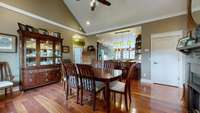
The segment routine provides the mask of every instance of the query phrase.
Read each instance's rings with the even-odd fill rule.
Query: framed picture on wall
[[[3,53],[15,53],[17,49],[17,36],[15,35],[8,34],[0,33],[0,52]]]
[[[70,51],[70,47],[68,46],[62,46],[62,52],[65,53],[69,53]]]

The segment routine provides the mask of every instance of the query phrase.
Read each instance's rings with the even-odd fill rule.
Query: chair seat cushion
[[[0,81],[0,89],[7,88],[11,86],[13,86],[13,82],[9,81]]]
[[[125,83],[118,81],[114,81],[109,84],[110,86],[110,90],[112,91],[119,92],[123,92],[121,93],[125,92]]]
[[[103,82],[95,81],[96,87],[96,92],[97,92],[103,89],[104,87],[105,89],[105,84]]]

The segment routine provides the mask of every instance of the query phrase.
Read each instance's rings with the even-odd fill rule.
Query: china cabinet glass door
[[[40,40],[40,65],[48,65],[53,64],[53,42],[51,41],[46,41]]]
[[[36,58],[37,58],[36,51],[36,39],[31,38],[27,38],[25,41],[25,62],[26,66],[36,66],[37,65]]]
[[[61,62],[62,52],[61,47],[61,43],[56,43],[55,46],[55,64],[60,64]]]

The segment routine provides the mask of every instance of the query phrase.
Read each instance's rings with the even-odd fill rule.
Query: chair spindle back
[[[65,63],[63,64],[64,66],[64,71],[67,81],[71,87],[77,87],[78,85],[78,77],[77,70],[75,64],[69,63]]]
[[[12,75],[11,70],[8,63],[6,62],[0,62],[0,81],[12,81],[14,77]]]
[[[82,84],[80,84],[83,89],[89,91],[95,91],[96,86],[95,85],[94,74],[92,66],[83,64],[77,64],[77,66],[79,71],[80,83]]]

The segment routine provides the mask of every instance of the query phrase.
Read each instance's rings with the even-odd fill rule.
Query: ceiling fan
[[[109,1],[105,0],[91,0],[90,4],[91,10],[92,11],[94,11],[96,7],[97,1],[102,4],[106,6],[110,6],[111,4]]]

